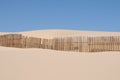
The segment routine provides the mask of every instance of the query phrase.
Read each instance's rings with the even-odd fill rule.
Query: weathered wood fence
[[[22,39],[22,35],[18,34],[7,34],[5,35],[0,35],[0,46],[11,47],[17,47],[21,48],[22,47],[21,43]]]
[[[39,38],[29,37],[23,36],[20,34],[7,34],[5,35],[0,35],[0,46],[10,47],[23,48],[37,48],[50,49],[64,51],[70,51],[87,52],[93,52],[110,51],[120,51],[120,36],[112,36],[96,37],[85,37],[87,36],[81,37],[68,37],[48,39]]]

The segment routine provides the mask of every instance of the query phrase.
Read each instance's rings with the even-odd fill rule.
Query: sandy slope
[[[120,52],[106,52],[92,53],[88,53],[70,52],[58,51],[42,49],[24,49],[12,48],[0,47],[0,80],[120,80]],[[91,36],[107,36],[109,35],[120,36],[120,33],[118,32],[100,32],[84,31],[64,30],[38,30],[38,31],[18,32],[19,35],[19,33],[27,36],[38,37],[49,38],[61,36],[76,36],[80,35]],[[7,33],[0,33],[1,34],[9,34]]]
[[[69,52],[57,51],[51,50],[33,49],[24,49],[10,48],[0,47],[0,80],[120,80],[120,52],[111,52],[93,53],[87,53]]]

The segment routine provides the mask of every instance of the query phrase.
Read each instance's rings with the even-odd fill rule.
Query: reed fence
[[[59,38],[61,37],[50,39],[38,38],[23,36],[20,34],[8,34],[4,35],[0,35],[0,46],[10,47],[23,48],[37,48],[50,49],[64,51],[70,51],[87,52],[93,52],[110,51],[120,51],[120,36],[108,36],[92,37],[85,37],[87,36],[81,37],[82,36],[76,37],[66,37],[62,38],[64,37]]]

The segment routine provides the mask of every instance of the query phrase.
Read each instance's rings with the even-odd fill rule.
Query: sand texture
[[[85,53],[71,52],[57,51],[51,50],[33,49],[22,49],[10,48],[0,47],[0,80],[120,80],[120,52],[109,52],[91,53]]]

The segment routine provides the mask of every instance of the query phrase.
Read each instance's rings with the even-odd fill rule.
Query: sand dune
[[[72,30],[37,30],[35,31],[21,32],[20,33],[27,36],[39,37],[48,38],[59,37],[63,37],[66,36],[64,37],[69,36],[120,36],[120,32],[102,32],[90,31],[86,31]]]
[[[120,80],[120,52],[98,52],[94,53],[90,52],[91,53],[72,52],[68,52],[43,49],[33,49],[35,48],[29,49],[10,48],[6,47],[0,47],[0,80]],[[18,34],[22,34],[27,36],[38,37],[50,38],[54,37],[63,36],[76,36],[80,35],[89,36],[109,36],[113,35],[116,36],[120,36],[120,32],[102,32],[84,31],[64,30],[40,30],[36,31],[20,32],[16,33]],[[9,34],[7,33],[0,33],[1,35],[4,34]]]
[[[120,32],[105,32],[91,31],[87,31],[73,30],[56,30],[52,29],[54,30],[38,30],[32,31],[18,32],[12,32],[6,33],[8,32],[2,33],[0,33],[1,34],[13,34],[11,33],[16,34],[21,34],[27,36],[35,37],[42,38],[48,38],[59,37],[74,36],[120,36]]]

